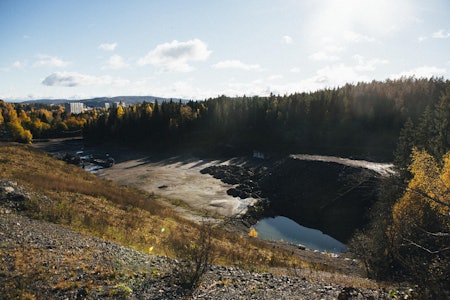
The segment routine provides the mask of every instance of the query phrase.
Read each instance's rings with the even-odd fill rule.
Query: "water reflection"
[[[289,243],[296,244],[300,244],[310,249],[315,250],[332,252],[337,253],[341,253],[346,250],[346,246],[342,243],[316,229],[313,229],[302,226],[290,219],[282,216],[278,216],[274,218],[265,218],[260,220],[254,227],[258,233],[258,237],[264,239],[277,241],[282,240]]]

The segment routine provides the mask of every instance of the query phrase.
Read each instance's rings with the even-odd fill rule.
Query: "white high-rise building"
[[[65,109],[67,113],[78,114],[82,112],[83,112],[84,108],[84,104],[80,102],[68,102],[70,103],[65,103]]]

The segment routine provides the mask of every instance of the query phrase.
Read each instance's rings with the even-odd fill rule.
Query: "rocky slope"
[[[0,285],[3,291],[0,299],[21,298],[34,299],[90,299],[107,298],[146,299],[178,299],[182,298],[199,299],[378,299],[389,299],[387,291],[364,288],[356,288],[313,279],[308,273],[301,270],[292,276],[277,276],[269,273],[261,274],[224,266],[211,266],[194,291],[183,289],[177,271],[182,269],[183,264],[176,260],[138,252],[105,240],[80,234],[66,228],[46,222],[29,218],[20,213],[26,203],[27,197],[36,197],[40,195],[32,195],[14,182],[0,180]]]
[[[244,165],[221,165],[204,168],[201,172],[209,174],[226,183],[236,185],[228,190],[227,194],[244,199],[250,197],[263,200],[259,203],[262,209],[258,212],[264,216],[285,216],[305,226],[319,229],[325,233],[343,242],[347,242],[354,232],[368,222],[368,214],[372,205],[375,201],[379,182],[381,175],[374,171],[354,166],[349,166],[335,162],[302,160],[289,157],[260,165],[256,163]],[[255,215],[255,207],[247,214],[257,219],[262,215]]]

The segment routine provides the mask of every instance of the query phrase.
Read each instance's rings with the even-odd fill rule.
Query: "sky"
[[[201,100],[222,95],[233,97],[306,92],[375,80],[397,79],[403,76],[450,78],[450,0],[444,0],[177,0],[0,0],[0,100],[17,101],[47,98],[83,99],[95,97],[130,96],[152,96]]]

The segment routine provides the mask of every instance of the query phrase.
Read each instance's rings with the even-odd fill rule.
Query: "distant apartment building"
[[[119,102],[105,102],[103,106],[105,110],[112,109],[116,109],[120,106],[122,107],[126,107],[126,103],[125,103],[121,101]]]
[[[65,110],[67,113],[78,114],[84,111],[84,107],[83,103],[79,102],[68,102],[70,103],[65,103]]]
[[[124,102],[120,101],[121,102],[113,102],[112,105],[113,108],[118,108],[119,106],[126,107],[126,104]]]

